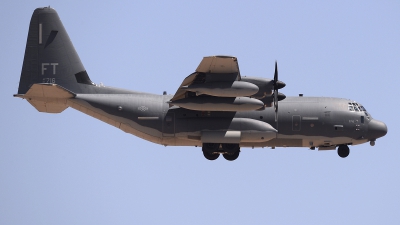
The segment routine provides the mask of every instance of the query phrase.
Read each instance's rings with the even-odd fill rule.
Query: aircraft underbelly
[[[152,101],[141,96],[129,95],[100,95],[80,94],[74,99],[69,99],[69,106],[75,109],[100,120],[120,129],[125,132],[155,143],[162,144],[161,117],[158,113],[161,107],[160,101]]]
[[[351,143],[352,139],[344,136],[340,137],[317,136],[317,135],[308,136],[302,135],[284,135],[278,134],[278,139],[277,143],[279,147],[323,147],[321,146],[327,147],[339,144],[346,143]],[[290,140],[299,140],[299,145],[295,146],[289,146],[287,142],[291,143],[292,141]],[[271,144],[273,143],[268,143]]]

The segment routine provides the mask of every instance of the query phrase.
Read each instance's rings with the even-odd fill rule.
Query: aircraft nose
[[[387,133],[387,128],[386,124],[378,120],[373,119],[369,122],[368,127],[368,133],[370,137],[375,139],[378,138],[385,136]]]

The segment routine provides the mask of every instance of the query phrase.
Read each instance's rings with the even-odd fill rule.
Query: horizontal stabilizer
[[[67,100],[75,97],[75,94],[67,90],[56,84],[33,84],[26,94],[17,94],[13,97],[19,97],[25,99],[40,112],[55,113],[59,113],[63,111],[68,107]]]

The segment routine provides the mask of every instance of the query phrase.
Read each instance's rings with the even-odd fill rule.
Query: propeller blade
[[[274,104],[275,118],[275,122],[279,121],[278,120],[278,91],[276,90],[274,90],[273,99]]]
[[[275,122],[279,121],[278,120],[278,74],[277,61],[275,61],[275,65],[274,78],[274,97],[273,102],[274,100],[275,117]]]
[[[274,80],[274,89],[276,85],[276,84],[278,80],[278,74],[277,65],[277,61],[275,61],[275,65]]]

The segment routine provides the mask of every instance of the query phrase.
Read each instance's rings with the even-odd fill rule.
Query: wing
[[[212,82],[229,82],[240,81],[241,79],[237,58],[232,56],[207,56],[209,57],[204,57],[194,73],[185,78],[173,97],[170,101],[174,101],[185,98],[187,95],[188,89],[187,91],[186,87],[193,84],[202,84]]]

